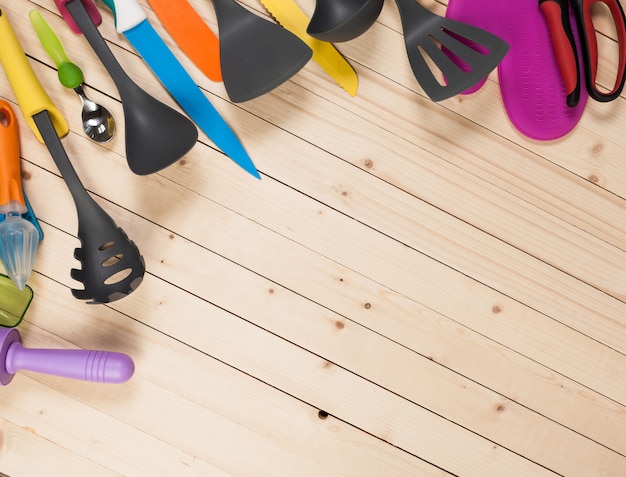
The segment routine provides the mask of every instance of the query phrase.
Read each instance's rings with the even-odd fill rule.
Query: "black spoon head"
[[[125,88],[122,100],[125,120],[125,133],[127,162],[132,172],[139,175],[148,175],[159,171],[172,164],[188,153],[195,144],[198,138],[198,130],[190,119],[149,95],[140,88],[133,85]]]
[[[307,64],[313,53],[310,47],[294,34],[279,25],[257,15],[231,0],[214,0],[214,4],[219,28],[220,54],[223,83],[231,101],[237,103],[254,99],[272,90],[289,79]]]

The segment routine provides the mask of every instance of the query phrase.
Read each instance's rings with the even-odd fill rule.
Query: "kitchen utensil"
[[[179,0],[175,2],[168,0],[147,0],[150,5],[167,31],[181,49],[202,72],[210,79],[217,82],[222,80],[219,39],[187,0]]]
[[[260,0],[269,13],[275,18],[278,23],[304,41],[312,50],[312,58],[317,63],[351,96],[355,96],[358,88],[358,78],[354,69],[332,44],[312,37],[306,31],[310,20],[294,0]]]
[[[558,66],[565,85],[567,95],[566,102],[568,106],[573,107],[578,103],[580,95],[580,78],[581,74],[577,49],[569,18],[570,3],[574,12],[582,51],[582,61],[587,92],[592,99],[602,102],[612,101],[618,97],[623,89],[626,76],[626,19],[619,0],[539,0],[539,7],[547,22]],[[596,3],[604,3],[611,14],[617,34],[619,52],[617,72],[613,88],[608,92],[601,91],[596,84],[596,75],[598,67],[598,44],[591,14],[591,10]]]
[[[27,348],[22,345],[21,335],[16,328],[0,329],[0,385],[8,385],[18,371],[30,371],[69,378],[101,383],[110,383],[117,384],[126,382],[133,376],[135,367],[133,360],[126,354],[115,352],[75,349],[39,349]]]
[[[466,23],[456,21],[436,15],[412,0],[396,0],[401,19],[407,52],[413,73],[427,95],[434,101],[441,101],[460,93],[483,79],[501,62],[509,47],[505,41],[487,31]],[[427,58],[431,60],[434,65],[445,78],[445,82],[438,80],[428,63]],[[469,68],[462,68],[449,57],[451,53]],[[476,45],[481,45],[482,49],[469,47],[468,41]],[[444,47],[449,53],[443,52],[440,47]]]
[[[312,58],[312,50],[297,36],[280,26],[254,14],[233,0],[213,0],[219,29],[221,63],[224,85],[232,102],[243,102],[260,96],[272,90],[296,74]]]
[[[73,295],[80,299],[91,300],[91,303],[105,303],[117,300],[134,291],[141,282],[145,271],[144,261],[135,245],[84,189],[69,160],[59,137],[66,129],[67,123],[47,94],[36,77],[14,32],[5,12],[0,12],[0,60],[24,117],[29,118],[28,124],[38,137],[44,142],[69,188],[76,205],[78,216],[78,234],[82,247],[75,249],[74,255],[82,264],[83,270],[72,269],[71,276],[84,284],[84,289],[72,290]]]
[[[5,217],[0,223],[0,258],[8,274],[18,288],[22,290],[31,274],[39,242],[39,232],[33,224],[21,216],[28,211],[22,189],[19,131],[17,119],[10,104],[5,100],[0,100],[0,212]]]
[[[14,327],[19,325],[28,309],[33,298],[33,290],[27,285],[21,290],[15,285],[11,278],[4,274],[0,274],[0,327]]]
[[[332,42],[343,42],[351,40],[361,35],[374,24],[382,9],[384,0],[316,0],[315,9],[307,28],[307,33],[313,37],[323,41]]]
[[[31,204],[25,191],[22,190],[24,200],[26,208],[26,211],[21,214],[22,217],[27,220],[34,225],[37,230],[39,237],[40,243],[44,237],[43,231],[35,214]],[[5,220],[6,216],[0,212],[0,221]]]
[[[76,206],[78,217],[78,236],[82,246],[74,250],[74,257],[81,262],[82,269],[71,269],[71,277],[83,283],[84,289],[72,289],[72,293],[76,298],[88,300],[92,303],[106,303],[115,301],[133,292],[141,283],[145,270],[144,260],[135,244],[113,220],[91,197],[84,188],[71,164],[59,138],[45,109],[34,115],[34,119],[49,151],[70,190]]]
[[[552,50],[549,32],[536,0],[449,0],[446,15],[450,18],[469,23],[489,31],[507,41],[512,46],[497,68],[500,91],[505,110],[512,125],[522,134],[532,139],[544,141],[557,139],[567,134],[575,127],[583,113],[588,96],[586,89],[581,91],[579,104],[572,108],[566,105],[567,94],[556,63],[556,58]],[[577,31],[572,11],[570,18],[573,30]]]
[[[54,0],[58,7],[65,7],[107,70],[113,80],[120,95],[125,121],[126,158],[131,171],[142,176],[157,172],[175,162],[186,154],[195,145],[198,135],[196,127],[188,118],[151,96],[138,86],[124,71],[102,37],[81,0]]]
[[[75,91],[81,99],[82,105],[82,118],[83,128],[88,137],[97,142],[109,142],[115,134],[115,122],[110,112],[101,105],[89,100],[84,92],[83,87],[84,76],[82,71],[78,66],[71,62],[65,52],[59,39],[40,13],[36,10],[30,10],[29,18],[43,46],[54,62],[58,70],[58,77],[62,85]]]
[[[179,104],[221,150],[237,164],[256,178],[261,179],[260,175],[238,138],[170,50],[148,21],[145,13],[140,5],[134,0],[102,0],[113,11],[117,31],[124,34],[128,40],[168,91]],[[72,0],[68,5],[70,12],[74,11],[73,6],[79,6],[85,12],[78,0]]]
[[[25,191],[23,191],[24,200],[27,208],[26,212],[22,214],[23,219],[24,218],[33,224],[37,230],[39,235],[39,239],[40,243],[44,238],[44,234],[42,229],[31,205],[27,195]],[[2,218],[0,213],[0,215],[0,221]]]

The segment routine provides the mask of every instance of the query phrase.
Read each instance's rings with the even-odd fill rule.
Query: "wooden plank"
[[[103,466],[84,458],[68,449],[37,435],[32,428],[21,427],[3,418],[0,418],[0,430],[2,438],[2,445],[0,445],[0,467],[2,474],[17,477],[32,475],[49,475],[52,469],[63,469],[63,475],[72,476],[88,475],[96,477],[108,477],[121,475]]]
[[[230,300],[229,309],[292,342],[323,356],[329,361],[337,364],[436,413],[475,431],[546,466],[571,465],[571,470],[584,469],[586,465],[596,466],[602,462],[612,462],[617,469],[620,457],[569,431],[545,421],[539,415],[535,416],[516,404],[477,386],[473,382],[450,374],[447,369],[434,365],[430,360],[422,358],[360,327],[352,327],[339,316],[326,316],[327,312],[313,308],[311,312],[305,313],[306,308],[286,300],[280,290],[274,289],[271,298],[282,297],[278,306],[265,300],[266,313],[260,316],[254,309],[234,308],[237,296]],[[121,306],[125,314],[136,316],[143,312],[155,318],[161,312],[167,321],[167,307],[174,303],[180,304],[187,301],[183,296],[169,297],[166,290],[152,292],[153,297],[159,297],[156,310],[149,311],[154,304],[141,302],[139,310]],[[570,442],[570,447],[580,449],[561,463],[552,462],[551,458],[562,454],[546,451],[547,442],[559,443]],[[199,334],[198,330],[192,331],[189,336],[182,335],[177,322],[176,329],[163,330],[184,342],[190,342],[191,337]],[[523,429],[532,429],[533,435],[539,428],[544,436],[553,435],[544,442],[525,435]],[[462,396],[463,405],[445,403],[440,397],[442,395]],[[301,310],[298,317],[283,317],[276,307]],[[246,280],[248,291],[263,286],[263,295],[267,296],[265,284],[260,285]],[[404,372],[388,372],[398,366],[394,363],[405,363]],[[377,349],[380,354],[367,359],[370,349]],[[318,329],[312,328],[313,319],[320,315]],[[225,272],[239,283],[245,276],[238,277],[227,271]],[[218,356],[222,361],[233,362],[233,357]],[[184,255],[199,258],[199,253],[191,251]],[[152,326],[162,329],[165,324],[152,322]],[[485,414],[490,407],[493,419],[487,419]],[[198,311],[189,315],[206,316],[206,312]],[[183,309],[192,310],[195,306],[189,302]],[[575,456],[585,456],[581,462],[577,462]],[[483,416],[480,422],[475,422],[476,416]],[[320,347],[319,343],[328,343],[328,347]],[[224,278],[225,273],[218,272],[217,276]],[[248,361],[242,368],[248,372]],[[270,378],[263,376],[262,380],[272,382]],[[225,288],[219,295],[230,293]],[[415,386],[418,381],[429,384]],[[208,284],[210,289],[214,289],[216,284]],[[260,303],[258,298],[248,303]],[[337,323],[342,323],[339,335]],[[247,348],[254,349],[258,347],[251,344]],[[193,344],[203,350],[202,344]],[[218,267],[211,266],[214,274]],[[207,299],[216,300],[210,294]],[[232,331],[233,336],[242,333]],[[536,423],[525,428],[531,421]],[[597,461],[591,456],[598,455]],[[517,432],[510,431],[517,427]],[[201,342],[210,338],[204,337]],[[142,289],[149,285],[143,284]]]
[[[166,334],[172,329],[159,330],[159,323],[151,320],[145,325],[108,309],[86,315],[81,311],[86,307],[78,302],[64,311],[59,309],[66,302],[58,297],[65,290],[57,284],[57,292],[45,294],[37,306],[60,311],[45,315],[33,309],[37,328],[27,327],[31,345],[67,347],[109,348],[129,353],[136,358],[136,374],[126,386],[127,392],[121,393],[116,386],[102,387],[93,393],[93,385],[58,379],[37,378],[56,389],[107,413],[181,449],[186,448],[196,457],[237,475],[258,472],[265,474],[271,472],[276,462],[285,462],[281,474],[292,472],[314,475],[333,475],[341,469],[345,472],[363,473],[372,468],[387,468],[400,475],[441,475],[439,470],[343,422],[331,417],[320,419],[316,409],[206,355],[202,348],[193,348],[179,341],[181,333]],[[197,323],[182,317],[175,325],[201,336],[208,331],[195,327],[205,321],[201,316]],[[41,325],[63,336],[55,337],[41,332]],[[288,468],[288,461],[306,463],[304,468]],[[80,324],[86,321],[96,322],[82,332]],[[264,468],[245,470],[262,460]],[[230,460],[239,461],[240,468],[233,467]],[[232,452],[245,454],[246,458],[239,458]],[[157,422],[151,417],[156,413],[161,416]],[[216,309],[219,319],[225,315]],[[65,338],[71,339],[76,343],[68,343]]]

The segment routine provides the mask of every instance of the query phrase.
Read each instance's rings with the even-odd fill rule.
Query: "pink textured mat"
[[[446,13],[446,17],[478,26],[502,38],[510,44],[510,50],[498,67],[498,74],[502,98],[507,115],[515,128],[527,137],[538,140],[552,140],[564,136],[576,126],[582,114],[588,97],[586,91],[582,87],[580,103],[572,109],[566,105],[566,93],[555,59],[547,26],[536,0],[449,0]],[[575,19],[571,14],[571,23],[575,38],[577,35]],[[482,86],[483,81],[464,93],[474,92]]]

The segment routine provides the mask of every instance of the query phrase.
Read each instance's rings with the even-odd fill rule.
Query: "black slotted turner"
[[[466,23],[442,17],[433,13],[413,0],[395,0],[400,14],[408,57],[413,73],[426,94],[434,101],[445,100],[473,86],[495,69],[509,49],[509,45],[499,37],[482,29]],[[433,71],[426,60],[427,56],[440,71]],[[437,79],[436,72],[443,75],[441,82]]]

